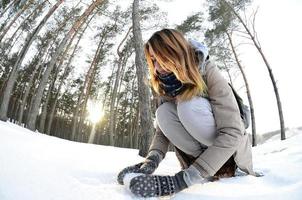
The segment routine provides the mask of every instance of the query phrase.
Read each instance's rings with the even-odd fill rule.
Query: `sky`
[[[302,43],[302,29],[300,21],[302,17],[302,1],[284,0],[273,1],[269,0],[263,1],[257,0],[254,5],[259,5],[258,15],[256,23],[256,28],[263,51],[270,64],[276,80],[280,95],[284,115],[285,125],[287,127],[302,126],[302,121],[299,114],[302,112],[302,95],[299,88],[302,84],[301,77],[302,71],[300,59],[300,55]],[[276,100],[271,81],[268,75],[268,71],[265,66],[261,58],[255,48],[248,46],[241,50],[242,54],[242,61],[245,67],[250,83],[251,91],[253,96],[256,115],[257,130],[261,132],[277,129],[280,127]]]
[[[88,144],[70,141],[31,131],[9,122],[0,121],[0,200],[94,200],[98,199],[115,200],[128,200],[141,199],[134,196],[125,185],[118,185],[117,180],[117,175],[123,168],[144,161],[142,157],[138,156],[138,150],[99,145]],[[263,177],[246,176],[238,171],[236,177],[220,179],[219,181],[196,184],[170,198],[176,200],[243,200],[300,200],[302,193],[302,175],[301,171],[302,163],[302,137],[301,130],[293,129],[287,132],[288,140],[281,141],[277,135],[265,143],[252,148],[254,169],[255,171],[263,173]],[[173,175],[181,169],[174,152],[168,152],[165,158],[154,173],[160,175]],[[155,200],[160,198],[149,198]]]
[[[262,49],[271,67],[278,86],[284,117],[286,127],[295,127],[302,126],[302,121],[300,115],[302,111],[302,95],[299,88],[302,84],[301,78],[302,72],[300,49],[302,45],[302,28],[301,24],[302,14],[302,1],[296,0],[254,0],[252,5],[247,12],[258,7],[258,11],[256,19],[256,29]],[[244,45],[239,47],[240,59],[245,68],[250,87],[255,109],[256,121],[256,129],[258,134],[280,129],[280,124],[276,100],[271,80],[268,71],[255,47],[251,45]],[[187,16],[202,9],[204,0],[189,0],[185,1],[177,0],[168,2],[160,1],[159,5],[162,9],[167,11],[169,23],[180,23]],[[246,93],[243,89],[239,91],[240,96],[244,98],[245,103],[248,103]],[[243,83],[241,80],[235,81],[235,88],[240,89]],[[234,38],[237,45],[241,42],[242,38]],[[249,127],[248,131],[252,132]]]

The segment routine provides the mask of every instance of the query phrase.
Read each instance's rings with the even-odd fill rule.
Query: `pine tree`
[[[10,96],[16,79],[17,77],[17,71],[20,67],[25,56],[29,48],[48,19],[55,11],[58,7],[63,1],[64,0],[60,0],[51,8],[47,14],[42,20],[32,33],[28,35],[25,43],[18,56],[18,58],[14,65],[9,77],[8,81],[7,81],[0,110],[0,120],[6,121],[7,119],[7,113]]]
[[[133,14],[132,12],[133,28],[134,43],[135,51],[135,61],[137,77],[138,81],[139,99],[140,123],[140,127],[139,132],[141,135],[141,141],[140,146],[139,155],[146,156],[148,152],[148,148],[151,141],[151,138],[154,130],[151,115],[151,104],[150,100],[151,96],[150,89],[146,83],[147,79],[147,72],[146,61],[144,60],[143,49],[143,43],[141,30],[140,23],[139,0],[134,0],[133,3]]]
[[[59,56],[64,50],[65,46],[70,38],[72,41],[79,30],[84,23],[84,22],[97,6],[101,5],[104,1],[105,0],[97,0],[88,6],[88,7],[85,11],[77,20],[73,25],[60,43],[57,49],[52,57],[50,61],[39,85],[39,86],[33,105],[33,107],[29,114],[30,115],[27,124],[29,129],[34,130],[35,130],[35,125],[43,93],[44,89],[46,86],[50,73],[55,65],[57,60]]]

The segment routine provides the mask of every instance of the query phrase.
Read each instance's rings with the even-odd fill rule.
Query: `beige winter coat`
[[[241,118],[239,109],[232,91],[227,82],[223,77],[216,66],[211,61],[206,64],[204,77],[207,84],[209,97],[217,127],[217,136],[214,141],[212,146],[209,146],[198,158],[194,158],[193,165],[199,170],[203,177],[213,177],[219,169],[233,156],[236,164],[243,171],[249,174],[255,175],[253,170],[252,159],[251,146],[249,138],[246,132]],[[154,150],[159,150],[165,155],[168,150],[169,141],[157,126],[156,132],[153,138],[149,151]],[[191,164],[181,155],[184,154],[177,149],[177,157],[182,162],[187,162],[187,166]],[[182,163],[183,167],[186,163]]]

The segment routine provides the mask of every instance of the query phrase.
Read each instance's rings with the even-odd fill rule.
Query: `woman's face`
[[[155,58],[154,53],[151,48],[149,50],[150,56],[156,71],[161,74],[163,75],[168,74],[171,72],[166,71],[162,68],[161,67],[158,62],[157,62]]]

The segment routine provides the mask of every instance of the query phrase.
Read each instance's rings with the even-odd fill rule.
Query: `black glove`
[[[133,194],[134,193],[136,196],[143,197],[155,197],[166,196],[174,194],[188,187],[184,179],[184,171],[179,172],[173,176],[169,176],[149,175],[141,175],[133,178],[130,182],[129,188]]]
[[[151,155],[147,157],[145,161],[144,160],[142,167],[141,165],[140,170],[139,172],[141,173],[148,174],[152,174],[157,168],[159,164],[160,160],[159,155]]]
[[[147,157],[145,161],[132,166],[127,167],[122,170],[118,175],[118,176],[117,180],[119,184],[124,185],[123,180],[126,174],[131,173],[136,173],[151,174],[156,170],[159,164],[160,160],[159,155],[158,155],[154,154],[156,155],[151,155]]]

